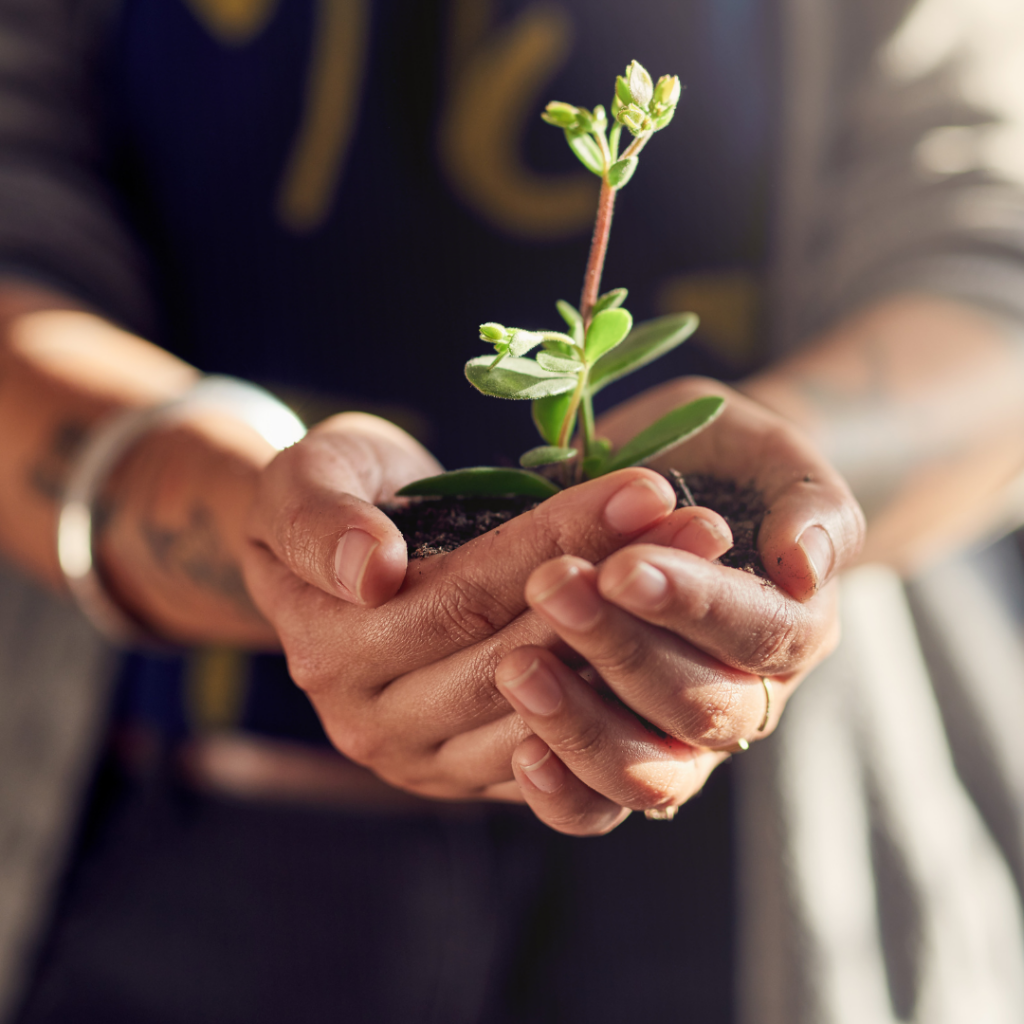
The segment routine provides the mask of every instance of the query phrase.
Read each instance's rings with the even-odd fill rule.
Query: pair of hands
[[[770,510],[760,531],[759,548],[774,585],[713,561],[732,545],[725,520],[706,508],[674,510],[674,491],[659,474],[643,468],[626,469],[561,493],[532,511],[452,552],[407,565],[404,538],[376,506],[406,482],[439,471],[430,454],[394,425],[358,413],[335,416],[275,459],[262,475],[244,568],[252,598],[279,634],[293,678],[311,698],[336,748],[395,786],[434,798],[526,801],[541,820],[564,833],[593,834],[609,831],[634,810],[673,808],[693,796],[738,741],[771,733],[794,687],[833,647],[838,637],[835,576],[855,558],[863,539],[863,517],[845,484],[800,435],[777,416],[717,383],[690,377],[647,393],[604,418],[600,432],[616,442],[682,402],[706,393],[727,394],[727,410],[711,428],[673,454],[678,467],[756,483]],[[756,732],[766,710],[762,674],[773,679],[772,715],[763,734]]]

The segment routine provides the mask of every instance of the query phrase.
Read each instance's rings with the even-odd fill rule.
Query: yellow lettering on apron
[[[298,233],[308,233],[320,226],[328,216],[341,176],[341,172],[355,126],[368,42],[369,17],[367,0],[320,0],[312,54],[307,78],[305,110],[285,170],[276,205],[277,218],[288,228]]]
[[[205,731],[237,727],[243,713],[248,681],[249,655],[234,648],[210,647],[197,649],[190,654],[186,670],[185,690],[186,708],[190,724],[200,731]]]
[[[667,280],[659,290],[659,308],[664,313],[692,311],[700,316],[700,326],[696,339],[741,369],[750,364],[756,356],[762,316],[763,290],[756,277],[748,271],[735,270],[677,275]]]
[[[572,25],[565,11],[546,2],[530,5],[511,22],[488,33],[490,14],[488,0],[454,0],[450,36],[450,58],[454,67],[449,77],[449,91],[440,126],[439,149],[441,164],[454,190],[468,206],[506,233],[522,238],[548,240],[570,237],[587,229],[593,221],[599,187],[598,179],[584,172],[555,175],[535,173],[525,164],[521,154],[522,137],[531,119],[537,117],[548,98],[542,91],[570,53]]]
[[[267,24],[277,7],[279,0],[185,0],[186,5],[198,20],[215,39],[227,46],[244,46],[257,37]]]

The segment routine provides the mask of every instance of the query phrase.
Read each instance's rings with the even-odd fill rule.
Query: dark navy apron
[[[475,326],[488,319],[529,327],[557,325],[556,298],[578,299],[597,186],[537,114],[548,98],[608,105],[613,77],[634,57],[655,74],[678,73],[687,87],[674,123],[650,143],[635,179],[620,196],[604,286],[627,286],[636,319],[695,306],[708,326],[697,339],[603,398],[609,403],[679,373],[738,377],[757,364],[759,299],[768,230],[775,44],[767,0],[566,0],[555,6],[486,0],[126,0],[102,70],[109,115],[109,173],[148,252],[161,314],[160,343],[207,371],[237,374],[276,389],[312,417],[351,407],[382,413],[418,434],[449,467],[504,460],[536,442],[523,406],[480,397],[462,378],[461,363],[482,350]],[[555,835],[520,810],[493,808],[463,822],[235,806],[180,792],[172,784],[100,783],[24,1021],[50,1021],[516,1021],[731,1020],[733,909],[729,774],[723,769],[671,826],[633,818],[609,837],[584,842]],[[324,745],[323,729],[280,658],[202,651],[172,658],[133,655],[126,659],[113,720],[150,730],[167,744],[204,727],[239,729]],[[235,657],[232,720],[204,720],[205,667]]]

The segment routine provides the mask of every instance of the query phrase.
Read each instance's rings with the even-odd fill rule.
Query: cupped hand
[[[536,567],[569,553],[595,564],[636,538],[667,544],[694,514],[693,510],[674,511],[675,495],[665,479],[647,469],[626,470],[565,492],[453,552],[407,564],[405,540],[376,504],[409,480],[438,472],[431,456],[398,428],[372,417],[348,414],[329,420],[298,445],[280,454],[264,472],[252,519],[244,572],[251,595],[280,637],[293,678],[309,695],[331,740],[341,752],[401,788],[432,797],[523,799],[512,773],[512,753],[530,730],[493,687],[495,667],[508,653],[527,644],[564,652],[556,633],[526,605],[525,586]],[[542,819],[562,813],[542,809]]]
[[[512,757],[515,773],[527,803],[564,832],[588,833],[609,828],[631,808],[658,811],[678,806],[694,795],[729,752],[771,733],[798,682],[833,649],[838,639],[836,575],[857,557],[864,535],[863,515],[843,481],[797,431],[780,418],[717,382],[692,378],[667,385],[617,409],[599,425],[599,432],[619,443],[674,406],[704,394],[725,394],[727,410],[709,429],[662,460],[662,466],[750,482],[762,492],[768,509],[757,542],[770,581],[713,562],[732,542],[711,513],[702,512],[683,535],[665,544],[638,543],[621,549],[601,562],[566,555],[537,568],[526,584],[529,604],[587,668],[581,676],[547,646],[529,645],[507,655],[496,671],[497,686],[533,732]],[[702,551],[692,542],[698,529],[706,535]]]

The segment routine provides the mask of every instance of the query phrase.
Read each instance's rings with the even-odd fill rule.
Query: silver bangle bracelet
[[[97,569],[94,554],[95,503],[110,473],[138,441],[154,430],[182,420],[199,411],[225,413],[247,424],[278,451],[298,442],[307,433],[304,424],[287,406],[259,386],[228,376],[208,376],[181,397],[155,406],[121,412],[96,427],[79,455],[68,480],[58,520],[57,545],[59,563],[69,591],[82,613],[105,638],[122,647],[159,646],[158,641],[111,598]]]

